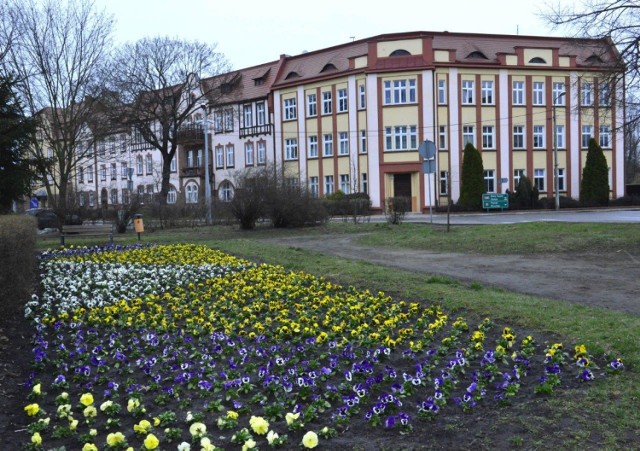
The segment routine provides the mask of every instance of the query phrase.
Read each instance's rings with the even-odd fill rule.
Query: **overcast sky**
[[[441,31],[533,35],[563,35],[561,31],[552,32],[546,22],[539,15],[552,0],[398,0],[387,2],[372,0],[323,0],[311,2],[298,0],[95,0],[96,6],[114,15],[116,22],[116,43],[132,42],[144,37],[160,35],[217,44],[217,50],[223,53],[236,70],[276,60],[283,54],[294,55],[307,51],[311,51],[387,33],[415,31]],[[562,4],[573,4],[574,0],[562,0]]]

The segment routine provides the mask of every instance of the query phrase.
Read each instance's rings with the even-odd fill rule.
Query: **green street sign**
[[[508,208],[509,204],[508,199],[508,194],[486,193],[482,195],[482,203],[483,209],[504,209]]]

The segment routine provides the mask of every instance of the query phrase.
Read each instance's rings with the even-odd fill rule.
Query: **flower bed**
[[[385,294],[334,285],[324,279],[270,265],[257,265],[202,246],[176,245],[107,249],[83,249],[45,253],[41,262],[42,293],[27,304],[26,312],[34,323],[34,372],[27,384],[30,390],[24,412],[31,418],[27,448],[46,449],[63,445],[81,449],[247,449],[270,446],[287,448],[331,446],[332,437],[369,427],[404,435],[453,412],[467,412],[487,405],[515,403],[520,397],[550,394],[558,387],[590,381],[605,370],[616,372],[623,368],[619,358],[599,368],[582,344],[565,350],[560,343],[539,343],[530,335],[522,336],[509,327],[497,327],[489,318],[474,325],[460,317],[452,318],[437,305],[395,300]]]

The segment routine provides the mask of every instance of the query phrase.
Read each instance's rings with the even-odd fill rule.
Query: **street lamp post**
[[[567,93],[565,92],[561,92],[553,99],[553,103],[552,107],[553,113],[553,127],[552,134],[553,132],[554,152],[554,177],[555,199],[555,210],[560,210],[559,183],[558,154],[557,132],[556,127],[556,105],[559,100]]]
[[[204,154],[205,176],[205,192],[206,214],[206,224],[211,226],[212,222],[212,213],[211,190],[210,182],[209,161],[208,131],[207,107],[203,105],[204,118],[203,122],[204,140]]]

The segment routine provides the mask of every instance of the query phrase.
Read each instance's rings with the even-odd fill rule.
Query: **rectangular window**
[[[340,191],[341,191],[345,194],[350,194],[350,179],[349,174],[341,174],[340,177]]]
[[[118,202],[118,190],[114,188],[110,190],[110,201],[112,205],[116,205]]]
[[[610,85],[607,83],[600,83],[598,89],[599,91],[598,96],[599,102],[599,106],[606,107],[610,106],[611,102],[611,94]]]
[[[222,146],[218,146],[217,148],[216,146],[216,168],[224,168],[224,149]]]
[[[484,173],[485,189],[487,193],[494,193],[495,191],[495,171],[493,170],[484,170]]]
[[[101,165],[100,172],[100,177],[101,181],[106,181],[107,178],[106,174],[107,172],[106,165]]]
[[[494,105],[494,82],[485,80],[481,82],[481,103],[484,105]]]
[[[188,168],[192,168],[193,166],[193,150],[192,152],[191,150],[187,152],[187,158],[186,163]]]
[[[224,111],[224,122],[225,132],[233,131],[233,110],[229,109]]]
[[[245,165],[248,166],[253,166],[254,164],[254,152],[253,143],[245,143]]]
[[[313,176],[309,178],[309,187],[310,193],[313,198],[318,198],[319,196],[319,180],[317,176]]]
[[[126,162],[121,162],[121,179],[125,179],[125,181],[128,177],[128,166]]]
[[[314,92],[314,94],[309,94],[307,97],[307,115],[308,117],[312,117],[317,116],[317,96]]]
[[[338,91],[337,89],[338,105],[338,112],[344,112],[348,111],[348,106],[347,89],[339,89]]]
[[[140,155],[138,155],[136,159],[136,167],[137,175],[143,175],[143,157]]]
[[[604,125],[605,126],[600,126],[599,131],[599,135],[600,147],[604,149],[607,148],[611,148],[611,130],[610,126]]]
[[[493,126],[482,126],[482,149],[495,149],[495,137],[494,139],[495,127]]]
[[[555,130],[556,147],[559,149],[563,149],[566,147],[565,140],[565,129],[564,125],[556,125]]]
[[[332,156],[333,156],[333,135],[331,134],[324,134],[323,137],[323,156],[327,157]]]
[[[417,148],[417,126],[397,126],[393,127],[385,127],[385,150],[390,151],[397,151],[413,149]]]
[[[89,201],[89,205],[90,207],[94,207],[95,205],[95,198],[93,190],[88,193]]]
[[[521,178],[525,176],[525,170],[523,169],[514,169],[513,184],[514,190],[517,189],[520,182]]]
[[[544,82],[533,82],[533,105],[539,105],[537,106],[545,105],[544,98]]]
[[[440,194],[443,195],[448,195],[448,172],[446,171],[440,171]]]
[[[116,163],[111,163],[110,174],[111,181],[112,180],[116,180],[117,178],[117,167]]]
[[[223,131],[223,118],[221,112],[215,112],[214,115],[214,132],[217,133],[222,133]]]
[[[537,188],[539,192],[545,192],[546,190],[545,179],[546,181],[545,173],[545,169],[534,169],[534,184],[535,188]]]
[[[295,120],[297,116],[296,107],[296,99],[294,98],[287,98],[289,99],[284,99],[284,119],[287,120]]]
[[[565,106],[565,99],[566,95],[565,88],[565,84],[561,82],[554,82],[552,85],[552,89],[553,105],[558,106]]]
[[[360,133],[360,153],[367,153],[367,141],[366,130],[361,130]]]
[[[545,148],[545,130],[544,132],[545,127],[543,126],[537,125],[539,126],[533,126],[533,148],[536,149],[541,149]]]
[[[260,102],[256,104],[256,121],[258,126],[261,126],[266,124],[266,113],[265,104],[264,102]]]
[[[322,92],[322,114],[324,115],[328,115],[332,114],[332,92],[330,91],[326,91]]]
[[[475,130],[474,126],[463,126],[462,131],[462,141],[463,147],[470,143],[475,146]]]
[[[170,172],[176,172],[177,170],[177,158],[173,157],[170,163]]]
[[[84,207],[85,203],[85,199],[84,194],[85,193],[81,192],[79,194],[79,203],[80,207]]]
[[[125,205],[130,203],[129,190],[125,188],[123,188],[122,191],[122,200]]]
[[[252,127],[253,125],[253,110],[252,105],[244,105],[243,108],[243,113],[244,127]]]
[[[384,104],[388,105],[393,104],[398,104],[415,103],[417,98],[416,87],[416,79],[401,79],[403,80],[384,81],[383,88]]]
[[[153,172],[153,163],[152,156],[153,155],[150,154],[146,155],[146,175],[151,175]]]
[[[362,173],[361,176],[361,192],[366,194],[367,192],[368,194],[368,186],[367,173]]]
[[[329,175],[324,177],[324,195],[327,196],[334,193],[334,179],[333,175]]]
[[[201,149],[197,150],[196,159],[196,166],[198,167],[202,167],[203,165],[202,161],[203,151],[204,150]]]
[[[365,85],[360,83],[359,88],[359,109],[365,109],[366,107],[366,94]]]
[[[581,87],[581,106],[592,106],[594,98],[593,93],[593,83],[583,83]]]
[[[566,191],[565,180],[565,169],[563,168],[558,168],[558,190],[561,191]]]
[[[512,93],[512,105],[525,105],[524,86],[524,81],[513,81],[512,86],[513,86]]]
[[[114,155],[116,152],[116,137],[114,136],[110,136],[109,141],[109,146],[110,154]],[[116,198],[117,196],[117,191],[116,193]]]
[[[525,130],[524,126],[520,125],[514,125],[513,128],[513,149],[525,149]]]
[[[79,183],[84,183],[84,169],[81,165],[78,170],[78,179]]]
[[[462,105],[471,105],[475,103],[474,98],[474,81],[470,80],[462,80]]]
[[[439,126],[438,145],[439,149],[442,150],[447,149],[447,127],[446,125],[443,125]]]
[[[338,154],[341,155],[348,155],[349,153],[348,133],[346,132],[339,132],[339,147]]]
[[[257,145],[257,163],[260,164],[265,164],[266,162],[266,145],[264,141],[259,141]]]
[[[297,138],[286,138],[285,141],[285,160],[294,160],[298,159],[298,143]]]
[[[93,165],[89,165],[87,168],[87,181],[90,183],[94,181]]]
[[[310,135],[308,139],[308,157],[311,158],[317,158],[318,156],[318,137],[315,135]]]
[[[593,139],[593,126],[589,125],[585,125],[587,126],[582,126],[581,143],[581,147],[585,149],[589,147],[589,142],[592,137]]]
[[[226,166],[227,168],[231,168],[235,166],[235,152],[234,145],[227,145],[226,148]]]
[[[446,83],[446,79],[439,79],[438,82],[438,104],[443,105],[445,105],[447,102]]]

